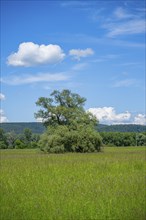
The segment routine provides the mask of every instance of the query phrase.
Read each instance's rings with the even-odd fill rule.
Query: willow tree
[[[84,106],[86,99],[75,93],[73,93],[69,90],[65,90],[61,91],[54,90],[48,98],[44,97],[40,97],[36,103],[36,105],[42,107],[35,115],[36,118],[41,118],[44,124],[48,129],[42,136],[40,140],[40,145],[41,149],[50,152],[78,151],[81,152],[92,152],[97,150],[100,151],[101,141],[99,134],[95,131],[95,127],[98,122],[96,118],[91,114],[85,111]]]

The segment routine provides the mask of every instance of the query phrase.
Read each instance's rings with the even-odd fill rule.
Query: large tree
[[[45,132],[41,137],[39,143],[40,149],[47,152],[52,153],[60,153],[68,151],[75,152],[89,152],[100,151],[102,142],[100,136],[95,129],[95,127],[98,121],[96,119],[92,114],[85,111],[83,107],[85,103],[86,99],[68,90],[64,90],[60,92],[56,90],[47,98],[43,97],[39,98],[36,104],[42,108],[35,115],[36,118],[41,118],[45,125],[48,129]]]
[[[75,93],[73,93],[69,90],[64,90],[60,92],[56,90],[52,92],[49,98],[44,97],[40,97],[36,103],[36,105],[41,107],[41,108],[35,115],[36,118],[41,118],[45,126],[52,125],[63,125],[72,126],[76,123],[80,123],[87,124],[94,123],[92,124],[96,125],[97,121],[95,117],[90,113],[86,112],[83,107],[85,103],[86,99]]]

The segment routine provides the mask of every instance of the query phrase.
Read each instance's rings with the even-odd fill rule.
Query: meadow
[[[105,147],[101,153],[87,153],[83,154],[79,153],[53,154],[42,154],[39,150],[17,149],[0,151],[1,159],[1,169],[0,204],[0,220],[109,220],[146,220],[146,205],[145,182],[145,170],[146,166],[145,159],[145,147]]]

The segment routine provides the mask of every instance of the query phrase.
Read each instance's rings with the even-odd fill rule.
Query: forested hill
[[[24,129],[27,128],[31,129],[33,133],[37,133],[40,134],[44,132],[45,128],[42,123],[34,122],[29,122],[27,123],[24,122],[20,123],[1,123],[0,126],[5,132],[9,132],[13,131],[18,134],[23,132]],[[126,124],[128,125],[107,125],[99,124],[97,128],[98,131],[101,132],[146,132],[146,126],[140,125]]]
[[[32,130],[32,133],[36,133],[40,134],[44,132],[45,128],[42,123],[36,122],[17,122],[19,123],[13,122],[15,123],[1,123],[0,126],[5,132],[9,132],[13,131],[17,134],[22,133],[25,128],[28,128]]]
[[[146,132],[146,126],[142,125],[127,124],[111,125],[107,125],[99,124],[97,130],[100,132]]]

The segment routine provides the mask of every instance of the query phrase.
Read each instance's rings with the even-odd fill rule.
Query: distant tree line
[[[111,125],[99,124],[97,127],[97,131],[100,132],[130,132],[141,133],[146,132],[146,125],[130,124],[123,124]]]
[[[100,135],[101,135],[103,144],[109,146],[115,146],[119,147],[120,146],[146,146],[146,132],[141,133],[129,132],[101,132]]]
[[[31,129],[27,128],[25,128],[21,134],[16,134],[14,131],[10,132],[5,132],[1,127],[0,130],[0,149],[22,149],[26,148],[30,149],[37,148],[44,149],[47,142],[47,146],[50,146],[52,142],[58,145],[55,149],[49,150],[53,152],[52,153],[56,151],[61,151],[63,145],[66,149],[70,147],[72,142],[76,143],[76,145],[73,146],[70,151],[80,151],[83,147],[85,145],[87,146],[86,150],[88,149],[89,141],[93,134],[91,130],[88,128],[89,129],[84,129],[82,128],[79,133],[78,130],[71,133],[70,133],[67,127],[58,127],[55,132],[53,128],[52,127],[48,127],[47,131],[43,134],[41,135],[32,133]],[[103,147],[104,146],[118,146],[116,147],[125,146],[146,146],[146,132],[141,133],[129,132],[101,132],[99,137],[99,133],[96,134],[98,134],[97,139],[97,143],[98,141],[102,142]],[[77,139],[81,142],[80,148],[76,147],[77,145]],[[57,135],[61,136],[61,138],[59,138],[59,140]],[[81,133],[82,131],[82,136]],[[90,145],[91,147],[91,142]]]
[[[40,135],[38,134],[33,134],[30,128],[25,128],[21,134],[16,134],[14,131],[10,132],[5,132],[1,127],[0,129],[0,149],[16,149],[33,148],[38,148],[38,144],[40,137]]]

